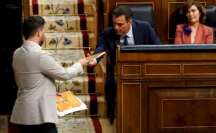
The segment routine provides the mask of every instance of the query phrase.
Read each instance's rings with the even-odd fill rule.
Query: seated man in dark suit
[[[137,20],[132,19],[133,14],[130,8],[126,6],[120,5],[122,6],[118,6],[113,9],[112,14],[113,27],[108,28],[103,31],[100,36],[96,49],[95,53],[106,51],[107,55],[107,64],[106,69],[107,67],[107,73],[105,87],[105,96],[107,104],[107,113],[109,118],[110,116],[111,123],[113,122],[114,118],[115,105],[116,95],[116,85],[114,73],[114,68],[116,60],[116,48],[117,44],[129,45],[144,44],[159,44],[160,42],[159,38],[158,38],[153,29],[150,25],[149,23]],[[99,61],[97,58],[97,60],[90,61],[92,65],[96,65]]]

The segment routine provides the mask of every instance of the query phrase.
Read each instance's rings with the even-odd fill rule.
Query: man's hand
[[[89,63],[88,66],[95,66],[97,64],[97,60],[94,58],[92,58]]]
[[[88,66],[92,67],[96,65],[97,65],[97,61],[94,57],[93,59],[90,53],[87,53],[87,58],[89,58],[90,59],[88,65]]]
[[[80,59],[78,62],[83,66],[87,66],[89,63],[91,59],[91,57],[87,57]]]

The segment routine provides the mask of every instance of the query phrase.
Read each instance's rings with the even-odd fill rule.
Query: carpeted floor
[[[67,115],[63,117],[59,118],[58,125],[57,123],[58,133],[115,133],[115,124],[112,125],[110,124],[108,119],[107,118],[91,117],[87,117],[75,116],[71,114],[72,115]],[[15,133],[19,133],[19,131],[14,125],[10,125],[10,129],[9,129],[8,128],[9,124],[8,123],[8,115],[0,115],[0,133]],[[8,131],[10,130],[10,132]]]
[[[72,116],[72,117],[67,116],[60,119],[58,125],[57,125],[59,133],[113,133],[114,128],[112,127],[114,126],[110,125],[108,119],[103,118],[99,118],[99,120],[97,117],[93,118],[87,117],[76,117]]]
[[[57,123],[58,133],[115,133],[115,126],[110,124],[108,119],[104,118],[94,117],[85,117],[70,115],[66,115],[66,116],[59,118],[58,125]],[[8,125],[8,116],[6,115],[0,115],[0,133],[9,133]],[[19,133],[19,132],[14,125],[9,127],[14,129],[10,129],[10,133]]]

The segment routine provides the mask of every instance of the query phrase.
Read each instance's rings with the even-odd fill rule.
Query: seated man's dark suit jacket
[[[116,34],[114,29],[112,28],[106,28],[101,34],[98,43],[96,47],[95,53],[106,51],[107,53],[107,67],[106,65],[107,70],[107,74],[105,86],[105,97],[107,101],[108,109],[108,114],[112,116],[114,112],[114,106],[116,91],[116,85],[115,81],[114,70],[116,59],[116,46],[117,46],[120,39],[121,38],[117,35]],[[161,42],[160,41],[152,27],[151,27],[149,23],[137,20],[132,20],[132,25],[133,33],[135,44],[158,44]]]

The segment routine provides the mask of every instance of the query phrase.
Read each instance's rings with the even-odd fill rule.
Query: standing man
[[[24,20],[23,27],[23,35],[25,39],[23,45],[14,52],[13,63],[12,63],[16,81],[18,88],[17,98],[13,109],[11,117],[10,122],[16,124],[20,127],[22,133],[57,133],[57,129],[55,124],[57,121],[56,93],[56,89],[54,79],[63,80],[70,79],[78,75],[83,73],[83,65],[88,65],[89,59],[85,58],[81,59],[73,65],[65,69],[56,62],[54,60],[51,56],[42,50],[41,49],[41,45],[44,40],[44,26],[45,22],[43,18],[39,16],[31,16]]]
[[[132,18],[133,13],[129,7],[120,5],[122,6],[118,6],[113,9],[112,14],[113,27],[108,28],[103,31],[100,36],[98,43],[96,47],[96,53],[104,51],[108,52],[107,53],[107,73],[105,87],[105,96],[107,103],[107,111],[108,115],[110,118],[110,122],[112,123],[114,119],[115,106],[116,96],[116,85],[114,73],[114,69],[116,60],[116,45],[119,44],[127,45],[146,44],[158,44],[161,42],[160,41],[152,27],[151,27],[149,23],[133,19]],[[100,61],[98,60],[94,60],[90,62],[91,65],[95,65]]]

